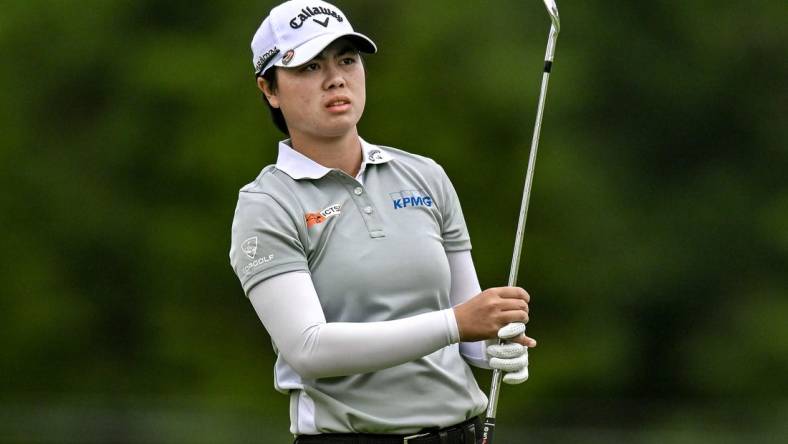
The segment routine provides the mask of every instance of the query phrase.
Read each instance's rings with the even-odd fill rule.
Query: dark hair
[[[289,136],[289,131],[283,114],[281,109],[271,106],[264,94],[263,96],[263,100],[269,109],[272,121],[279,130],[286,135]],[[277,86],[277,67],[272,65],[262,76],[267,83],[272,92],[276,92]]]

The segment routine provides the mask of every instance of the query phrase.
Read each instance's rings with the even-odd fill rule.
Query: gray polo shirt
[[[265,167],[255,181],[241,189],[232,228],[231,263],[247,295],[256,283],[285,272],[309,271],[327,322],[368,322],[393,320],[449,308],[450,274],[446,252],[469,250],[471,245],[457,195],[443,169],[430,159],[392,148],[372,145],[361,140],[363,164],[357,179],[341,171],[327,169],[293,150],[287,141],[280,143],[277,164]],[[291,431],[296,434],[343,432],[411,433],[429,426],[449,426],[481,413],[488,402],[455,344],[417,360],[373,373],[309,380],[301,378],[280,356],[276,364],[275,387],[291,395]]]

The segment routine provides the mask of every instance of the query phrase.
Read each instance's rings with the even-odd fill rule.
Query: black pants
[[[439,430],[426,430],[415,435],[425,435],[417,437],[411,437],[407,444],[481,444],[482,436],[482,425],[479,418],[472,418],[462,423]],[[295,439],[294,444],[403,444],[407,435],[358,434],[321,434],[319,435],[301,435]]]

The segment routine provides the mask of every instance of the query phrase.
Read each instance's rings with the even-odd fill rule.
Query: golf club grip
[[[482,435],[482,439],[481,444],[493,444],[495,425],[495,418],[486,417],[483,424]]]

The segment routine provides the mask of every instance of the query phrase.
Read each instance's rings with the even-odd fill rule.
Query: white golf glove
[[[504,372],[503,382],[509,384],[519,384],[526,381],[529,377],[527,348],[519,343],[505,343],[500,345],[496,344],[487,346],[487,353],[490,357],[489,364],[491,368],[500,370]],[[518,322],[511,323],[501,328],[498,333],[499,338],[505,340],[515,338],[519,336],[525,332],[525,324]]]

